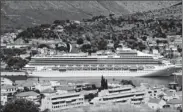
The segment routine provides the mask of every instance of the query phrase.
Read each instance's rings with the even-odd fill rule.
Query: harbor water
[[[130,80],[137,86],[139,86],[141,82],[142,83],[146,83],[154,85],[163,85],[167,86],[169,83],[174,81],[178,83],[180,85],[182,85],[182,76],[172,76],[156,77],[127,77],[117,76],[119,77],[115,76],[116,77],[109,76],[111,77],[106,77],[104,78],[108,80],[108,82],[109,82],[125,80]],[[54,81],[52,80],[59,81],[76,82],[80,82],[83,83],[81,82],[89,83],[100,84],[101,78],[102,77],[61,77],[53,78],[49,77],[51,78],[39,78],[40,82],[42,80],[47,80]],[[37,81],[39,79],[37,78],[29,78],[22,76],[18,76],[14,77],[6,77],[14,81],[19,80],[33,80]]]

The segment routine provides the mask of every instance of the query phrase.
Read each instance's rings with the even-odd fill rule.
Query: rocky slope
[[[84,18],[89,18],[95,15],[101,15],[99,14],[108,15],[113,12],[115,15],[119,15],[133,13],[139,11],[144,11],[158,9],[165,8],[177,3],[177,1],[162,1],[158,2],[156,1],[140,1],[142,2],[136,1],[5,1],[7,2],[2,2],[1,13],[1,18],[2,28],[15,28],[19,29],[20,28],[26,28],[33,25],[45,23],[51,23],[55,20],[66,19],[77,20],[81,20]]]

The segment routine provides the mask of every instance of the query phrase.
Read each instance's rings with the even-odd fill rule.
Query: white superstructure
[[[31,61],[29,63],[24,69],[28,71],[29,72],[29,76],[36,77],[55,77],[86,76],[119,76],[167,76],[171,75],[175,68],[172,64],[165,60],[163,61],[161,56],[155,56],[137,51],[128,49],[118,49],[115,54],[109,51],[103,51],[95,53],[96,54],[88,55],[87,53],[71,54],[66,54],[50,56],[38,56],[32,57]]]

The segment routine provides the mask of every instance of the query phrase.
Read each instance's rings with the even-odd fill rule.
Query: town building
[[[16,98],[21,98],[26,99],[30,101],[32,101],[36,104],[39,105],[40,103],[39,104],[40,95],[38,93],[31,91],[27,91],[29,92],[22,92],[15,95]]]
[[[50,89],[46,89],[40,92],[42,94],[46,95],[50,95],[55,93],[58,92],[54,90],[49,88]]]
[[[150,99],[151,98],[159,98],[159,95],[163,94],[163,90],[166,88],[162,85],[156,86],[158,85],[150,85],[146,83],[141,83],[140,86],[142,88],[146,91]]]
[[[62,84],[58,81],[50,81],[52,87],[60,86]]]
[[[177,45],[182,46],[182,36],[180,35],[167,35],[168,41],[169,39],[169,43],[170,45],[179,46]]]
[[[49,109],[50,110],[54,112],[55,111],[57,111],[63,109],[71,108],[81,106],[85,105],[84,104],[84,96],[80,95],[80,93],[67,93],[63,92],[65,93],[57,93],[49,95],[46,95],[41,101],[41,107],[40,105],[41,110]]]
[[[7,64],[6,63],[1,61],[1,70],[6,68]]]
[[[3,100],[4,98],[3,103],[5,103],[5,102],[10,100],[14,97],[13,96],[18,89],[18,87],[10,85],[1,85],[1,95]],[[6,99],[7,99],[7,100],[6,101]]]
[[[1,94],[12,95],[17,91],[18,87],[17,86],[7,85],[1,85]]]
[[[34,83],[35,87],[35,89],[40,90],[38,91],[42,91],[46,89],[51,89],[52,87],[51,83],[48,81],[41,81],[37,83]]]
[[[182,99],[172,99],[168,101],[167,102],[167,106],[168,104],[171,108],[175,108],[183,106],[182,105]]]
[[[178,91],[177,93],[176,91],[176,97],[177,95],[178,99],[182,99],[182,91]]]
[[[147,103],[150,108],[155,110],[160,109],[164,108],[162,107],[167,103],[165,101],[160,99],[154,98],[150,98],[148,102],[149,103]]]
[[[7,99],[7,95],[2,95],[1,93],[1,105],[5,106],[4,105],[7,103],[8,97]]]
[[[90,104],[94,104],[107,103],[119,103],[117,102],[123,103],[138,104],[142,104],[147,102],[148,98],[148,96],[145,90],[140,88],[134,88],[131,86],[125,86],[123,87],[110,89],[102,90],[102,91],[98,93],[98,97],[96,97],[90,101]]]
[[[2,77],[1,78],[1,85],[13,85],[13,81],[12,81],[9,79]]]
[[[167,90],[165,91],[164,92],[164,97],[163,98],[168,101],[172,99],[175,99],[176,98],[177,100],[178,96],[176,96],[176,91],[174,90]]]
[[[19,89],[23,89],[27,88],[29,90],[35,90],[35,85],[33,81],[26,81],[24,82],[23,82],[19,84],[18,85]]]
[[[6,44],[2,43],[1,43],[0,47],[1,45],[1,49],[6,48]]]

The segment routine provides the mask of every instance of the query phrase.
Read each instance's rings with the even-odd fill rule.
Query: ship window
[[[138,94],[135,96],[144,96],[144,94]]]

